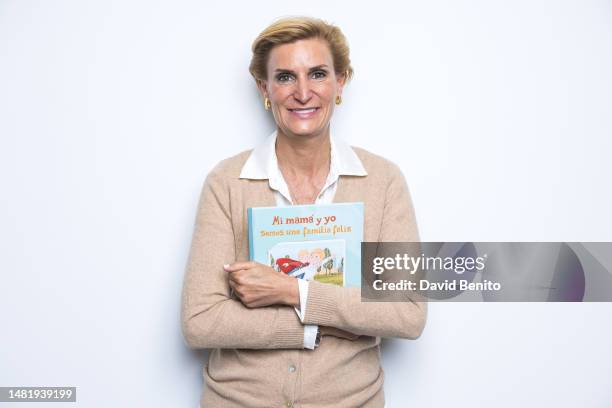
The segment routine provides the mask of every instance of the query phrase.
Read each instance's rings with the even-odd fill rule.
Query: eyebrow
[[[324,68],[330,68],[325,64],[320,64],[322,65],[318,65],[309,69],[309,73],[310,72]],[[295,74],[295,72],[291,70],[287,69],[285,69],[279,68],[281,69],[277,69],[273,72],[278,73],[286,73]]]

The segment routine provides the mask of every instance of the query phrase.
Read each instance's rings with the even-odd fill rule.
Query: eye
[[[327,75],[326,71],[320,70],[316,71],[314,71],[312,75],[314,79],[322,79],[326,77]]]
[[[281,73],[277,75],[276,79],[280,82],[287,82],[291,80],[293,76],[287,73]]]

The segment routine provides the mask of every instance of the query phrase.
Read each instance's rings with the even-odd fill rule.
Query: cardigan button
[[[290,365],[289,368],[289,372],[292,373],[296,371],[296,369],[295,365]]]
[[[289,401],[286,402],[286,406],[287,408],[291,408],[293,407],[293,403]]]

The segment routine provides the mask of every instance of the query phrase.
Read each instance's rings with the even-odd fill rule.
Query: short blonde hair
[[[320,19],[302,16],[282,17],[275,21],[263,31],[259,35],[252,44],[252,58],[248,69],[258,84],[261,80],[267,80],[267,63],[270,52],[276,45],[291,43],[303,39],[320,38],[326,41],[331,51],[335,74],[345,74],[345,83],[353,77],[353,69],[350,62],[348,42],[339,28]]]

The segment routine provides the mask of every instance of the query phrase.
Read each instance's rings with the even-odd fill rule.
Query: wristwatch
[[[317,331],[315,339],[315,348],[316,348],[320,345],[322,334],[321,336],[321,332],[320,327],[317,327]]]

